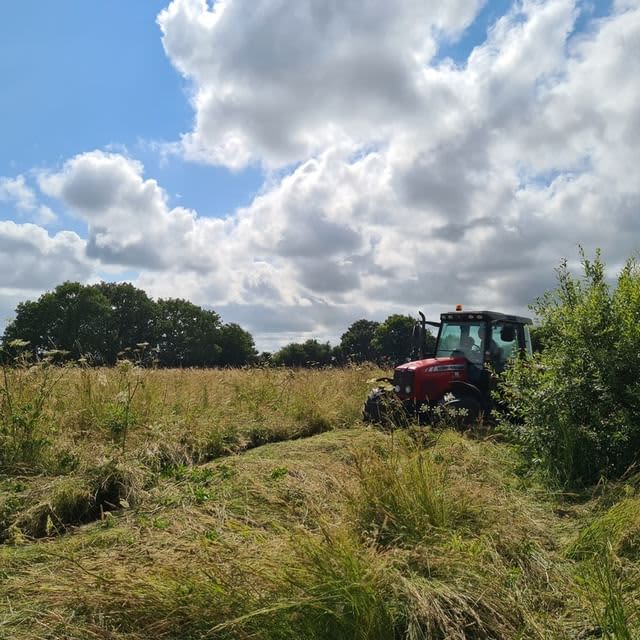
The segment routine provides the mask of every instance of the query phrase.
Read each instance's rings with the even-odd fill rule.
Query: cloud
[[[478,5],[467,5],[467,13],[444,17],[418,3],[393,2],[394,19],[374,11],[374,3],[360,3],[357,16],[351,4],[325,4],[321,17],[302,2],[300,11],[286,11],[280,2],[262,2],[259,11],[249,11],[242,0],[213,4],[175,1],[159,17],[166,53],[194,87],[195,127],[183,140],[187,154],[235,168],[256,160],[271,166],[298,160],[303,163],[238,215],[238,233],[266,262],[288,266],[283,276],[296,278],[288,285],[304,299],[316,297],[336,306],[348,301],[373,314],[393,304],[451,305],[453,299],[484,307],[492,305],[518,311],[552,283],[553,267],[582,243],[589,251],[600,245],[615,264],[636,250],[639,171],[633,159],[638,147],[640,87],[631,65],[637,57],[640,12],[636,3],[618,3],[610,16],[591,23],[583,34],[573,33],[582,5],[568,0],[520,1],[490,29],[486,41],[475,48],[464,65],[434,61],[441,29],[457,34],[472,20]]]
[[[13,204],[21,217],[28,216],[39,224],[46,225],[54,222],[57,218],[53,211],[47,206],[39,203],[35,193],[32,188],[27,185],[24,175],[20,175],[15,178],[0,177],[0,202]]]
[[[60,171],[40,174],[39,187],[49,196],[59,198],[74,214],[88,225],[87,255],[106,264],[155,270],[179,269],[209,271],[217,266],[216,253],[209,250],[216,245],[225,223],[219,220],[198,221],[194,211],[182,207],[168,208],[166,192],[152,179],[144,179],[142,163],[121,154],[94,151],[77,155],[66,162]]]
[[[423,104],[422,69],[436,52],[436,33],[453,37],[471,22],[480,6],[480,1],[420,2],[413,0],[344,0],[340,3],[300,0],[293,5],[285,0],[245,0],[217,1],[211,9],[205,0],[174,0],[158,17],[166,53],[177,69],[192,82],[196,118],[194,130],[182,139],[187,155],[237,168],[258,160],[272,166],[301,160],[343,140],[367,141],[391,133],[399,120],[417,118]]]
[[[85,279],[89,277],[94,266],[85,254],[85,242],[73,232],[63,231],[52,236],[43,228],[30,223],[18,224],[12,221],[0,221],[0,289],[22,291],[40,291],[51,288],[68,279]]]

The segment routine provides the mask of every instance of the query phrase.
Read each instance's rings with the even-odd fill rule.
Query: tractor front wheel
[[[369,394],[363,406],[363,421],[378,425],[384,428],[391,429],[406,426],[408,423],[408,414],[402,403],[397,397],[393,391],[381,388],[374,388]]]

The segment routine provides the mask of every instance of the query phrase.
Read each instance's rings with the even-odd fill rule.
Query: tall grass
[[[472,508],[464,495],[458,495],[451,483],[446,465],[435,461],[432,451],[397,447],[386,451],[364,451],[355,457],[355,468],[358,480],[358,488],[351,501],[356,522],[364,534],[371,537],[379,544],[415,544],[423,541],[443,530],[453,528],[472,515]]]
[[[126,470],[131,475],[143,468],[147,476],[182,466],[196,464],[272,442],[294,439],[356,424],[369,373],[355,368],[330,371],[271,369],[219,370],[146,370],[126,361],[111,369],[99,369],[83,366],[59,368],[47,362],[33,364],[20,362],[19,366],[3,367],[0,389],[0,474],[42,474],[51,477],[68,476],[81,497],[86,486],[92,490],[74,510],[59,506],[55,496],[43,505],[37,490],[21,497],[31,511],[29,517],[15,520],[7,506],[0,520],[0,538],[39,537],[66,530],[69,526],[100,515],[101,510],[118,510],[120,497],[129,503],[127,496],[119,495],[112,506],[106,491],[95,478],[96,469]]]
[[[39,469],[45,464],[46,450],[51,443],[52,429],[48,422],[47,410],[57,385],[63,377],[65,370],[53,366],[46,360],[34,364],[19,357],[13,366],[2,365],[0,375],[0,469],[20,467]]]
[[[637,563],[640,558],[640,498],[631,496],[623,498],[600,513],[581,529],[567,549],[567,555],[578,562],[578,577],[586,599],[591,603],[594,620],[606,640],[632,640],[640,636],[640,568]]]
[[[605,640],[636,640],[640,631],[640,616],[638,612],[638,601],[633,602],[631,596],[625,592],[624,580],[621,575],[621,566],[610,549],[604,552],[591,559],[587,569],[583,573],[594,608],[594,618]]]
[[[57,463],[63,456],[92,466],[101,456],[158,457],[161,463],[182,462],[190,458],[195,462],[245,448],[353,425],[358,420],[368,375],[353,368],[331,371],[295,371],[283,369],[213,370],[145,370],[126,362],[113,369],[51,367],[44,364],[2,368],[3,383],[0,388],[0,464],[8,469],[17,465],[57,473]]]

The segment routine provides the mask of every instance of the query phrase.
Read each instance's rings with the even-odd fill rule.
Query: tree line
[[[37,358],[51,353],[58,362],[84,360],[93,365],[113,365],[119,358],[130,357],[163,367],[192,367],[241,366],[251,364],[300,367],[340,365],[351,363],[376,362],[387,365],[404,361],[412,355],[415,318],[395,313],[382,322],[360,319],[350,325],[336,346],[313,339],[288,344],[275,352],[258,354],[252,335],[236,323],[224,323],[215,311],[202,308],[184,299],[172,298],[153,300],[142,290],[129,283],[102,282],[86,286],[77,282],[65,282],[36,300],[18,303],[14,318],[7,326],[1,341],[2,354],[12,358],[18,349],[31,351]],[[427,348],[433,348],[435,337],[427,332]]]
[[[271,360],[275,365],[298,366],[324,366],[332,364],[375,362],[383,365],[396,364],[416,355],[413,351],[415,344],[413,336],[416,320],[409,315],[393,314],[382,322],[361,319],[354,322],[341,337],[339,344],[332,347],[329,342],[321,343],[313,338],[301,343],[290,343],[271,356]],[[427,330],[427,350],[432,350],[435,346],[435,337]]]
[[[253,362],[257,354],[252,335],[235,323],[223,323],[216,312],[204,309],[186,300],[173,298],[153,300],[144,291],[126,283],[106,283],[85,285],[75,282],[65,282],[36,300],[18,303],[13,321],[7,325],[2,340],[2,351],[11,357],[17,345],[30,351],[37,357],[53,352],[57,361],[86,359],[92,365],[112,365],[120,358],[130,356],[154,362],[163,367],[239,366]]]

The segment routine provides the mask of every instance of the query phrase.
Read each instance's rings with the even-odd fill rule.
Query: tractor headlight
[[[400,385],[396,385],[394,386],[394,390],[396,393],[400,393],[401,389]]]
[[[408,384],[405,388],[405,393],[410,394],[412,390],[412,387],[409,385]]]

